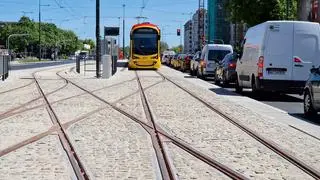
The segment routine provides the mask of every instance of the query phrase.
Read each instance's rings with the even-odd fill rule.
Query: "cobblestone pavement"
[[[152,88],[146,92],[153,110],[155,114],[157,122],[162,128],[174,135],[182,139],[195,148],[216,159],[221,163],[226,165],[250,178],[257,179],[280,179],[284,178],[295,179],[306,179],[310,178],[309,176],[255,140],[230,123],[184,92],[171,83],[166,82]]]
[[[93,116],[72,126],[68,132],[73,139],[78,153],[83,161],[90,174],[91,179],[156,179],[160,177],[158,165],[152,145],[151,139],[148,133],[143,130],[140,126],[122,115],[109,108]]]
[[[203,180],[220,179],[222,180],[231,179],[217,170],[213,168],[205,163],[182,150],[178,147],[172,144],[168,144],[167,147],[167,151],[169,152],[169,156],[171,157],[173,162],[172,163],[176,170],[176,175],[178,179],[185,180],[196,179]]]
[[[179,83],[181,86],[185,87],[189,90],[198,94],[202,98],[209,102],[213,106],[221,110],[221,111],[237,120],[251,129],[257,132],[263,136],[275,142],[282,147],[287,151],[298,157],[306,163],[312,166],[320,172],[320,144],[318,140],[287,125],[280,122],[276,119],[268,118],[268,114],[260,115],[242,105],[232,103],[226,98],[219,96],[212,92],[202,88],[196,86],[180,78],[177,78],[171,70],[167,68],[163,68],[161,72],[165,74],[174,78],[175,82]]]
[[[67,156],[63,150],[59,139],[57,135],[51,135],[17,150],[4,156],[0,157],[0,180],[27,179],[39,179],[54,180],[58,179],[61,180],[76,179],[74,172],[73,172]]]
[[[150,136],[140,125],[93,97],[73,85],[62,80],[56,73],[68,79],[118,107],[129,112],[141,120],[147,123],[142,104],[135,72],[123,69],[109,79],[95,79],[94,73],[81,71],[80,75],[75,73],[72,65],[64,65],[53,68],[25,70],[21,76],[17,72],[5,82],[0,84],[0,106],[4,107],[0,111],[0,147],[1,153],[5,149],[41,133],[47,132],[53,126],[45,106],[11,115],[3,114],[9,111],[16,112],[44,104],[35,85],[30,78],[35,71],[41,87],[48,97],[54,111],[62,124],[67,123],[66,132],[90,179],[162,179],[158,163]],[[146,91],[157,122],[167,132],[178,137],[198,150],[252,179],[310,179],[306,174],[256,141],[185,93],[161,77],[154,71],[139,71],[138,74]],[[57,134],[54,132],[30,144],[25,145],[14,151],[5,154],[0,157],[0,179],[76,179],[75,175]],[[275,121],[268,121],[242,106],[230,105],[228,99],[219,97],[213,93],[175,76],[175,71],[163,67],[160,72],[167,74],[180,84],[195,92],[213,104],[266,137],[270,138],[317,169],[319,162],[319,142],[303,134],[292,130],[282,124]],[[169,142],[165,146],[175,173],[178,179],[229,179],[225,175]],[[88,69],[94,69],[94,65],[88,65]],[[14,89],[25,85],[29,85],[19,89]],[[31,104],[22,105],[33,100]],[[28,79],[20,79],[22,76]],[[309,149],[302,149],[303,146]]]

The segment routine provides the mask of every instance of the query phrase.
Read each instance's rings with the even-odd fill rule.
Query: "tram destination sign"
[[[119,27],[104,27],[104,32],[105,36],[118,36],[119,34]]]

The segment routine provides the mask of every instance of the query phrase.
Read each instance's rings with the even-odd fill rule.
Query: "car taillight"
[[[263,77],[263,73],[264,61],[264,57],[262,56],[260,56],[257,64],[258,66],[258,78],[262,79],[261,78]]]
[[[229,66],[229,68],[234,68],[232,69],[236,68],[236,64],[234,63],[230,63]]]
[[[297,63],[302,63],[302,60],[298,57],[294,57],[294,62]]]
[[[202,60],[203,61],[200,61],[201,68],[202,67],[206,67],[206,63]]]

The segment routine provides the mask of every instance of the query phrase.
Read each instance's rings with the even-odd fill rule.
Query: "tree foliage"
[[[183,46],[181,45],[176,46],[171,48],[175,53],[179,53],[183,51]]]
[[[281,20],[288,19],[292,20],[296,19],[297,15],[297,0],[261,0],[257,1],[258,0],[231,0],[226,4],[229,14],[229,19],[233,22],[247,23],[250,27],[260,23],[270,20]],[[288,1],[289,5],[289,16],[287,19],[287,5],[287,1]]]
[[[4,27],[0,28],[0,41],[6,42],[9,35],[14,34],[30,34],[25,37],[14,37],[10,38],[10,49],[15,52],[23,52],[26,50],[33,53],[35,56],[38,52],[39,46],[39,23],[35,22],[31,20],[27,17],[23,16],[17,23],[11,24],[6,24]],[[66,55],[70,54],[83,47],[83,45],[74,32],[69,30],[65,30],[58,28],[55,24],[49,23],[41,23],[41,46],[48,56],[55,50],[59,49],[60,54],[64,54]]]
[[[169,45],[165,42],[161,41],[160,44],[160,49],[161,53],[162,53],[168,49],[169,49]]]
[[[95,49],[95,42],[91,39],[86,39],[82,41],[83,44],[87,44],[90,45],[91,49]]]

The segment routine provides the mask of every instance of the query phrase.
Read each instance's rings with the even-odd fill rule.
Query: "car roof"
[[[232,48],[232,46],[228,44],[207,44],[208,48],[210,49],[216,47],[221,47]]]

